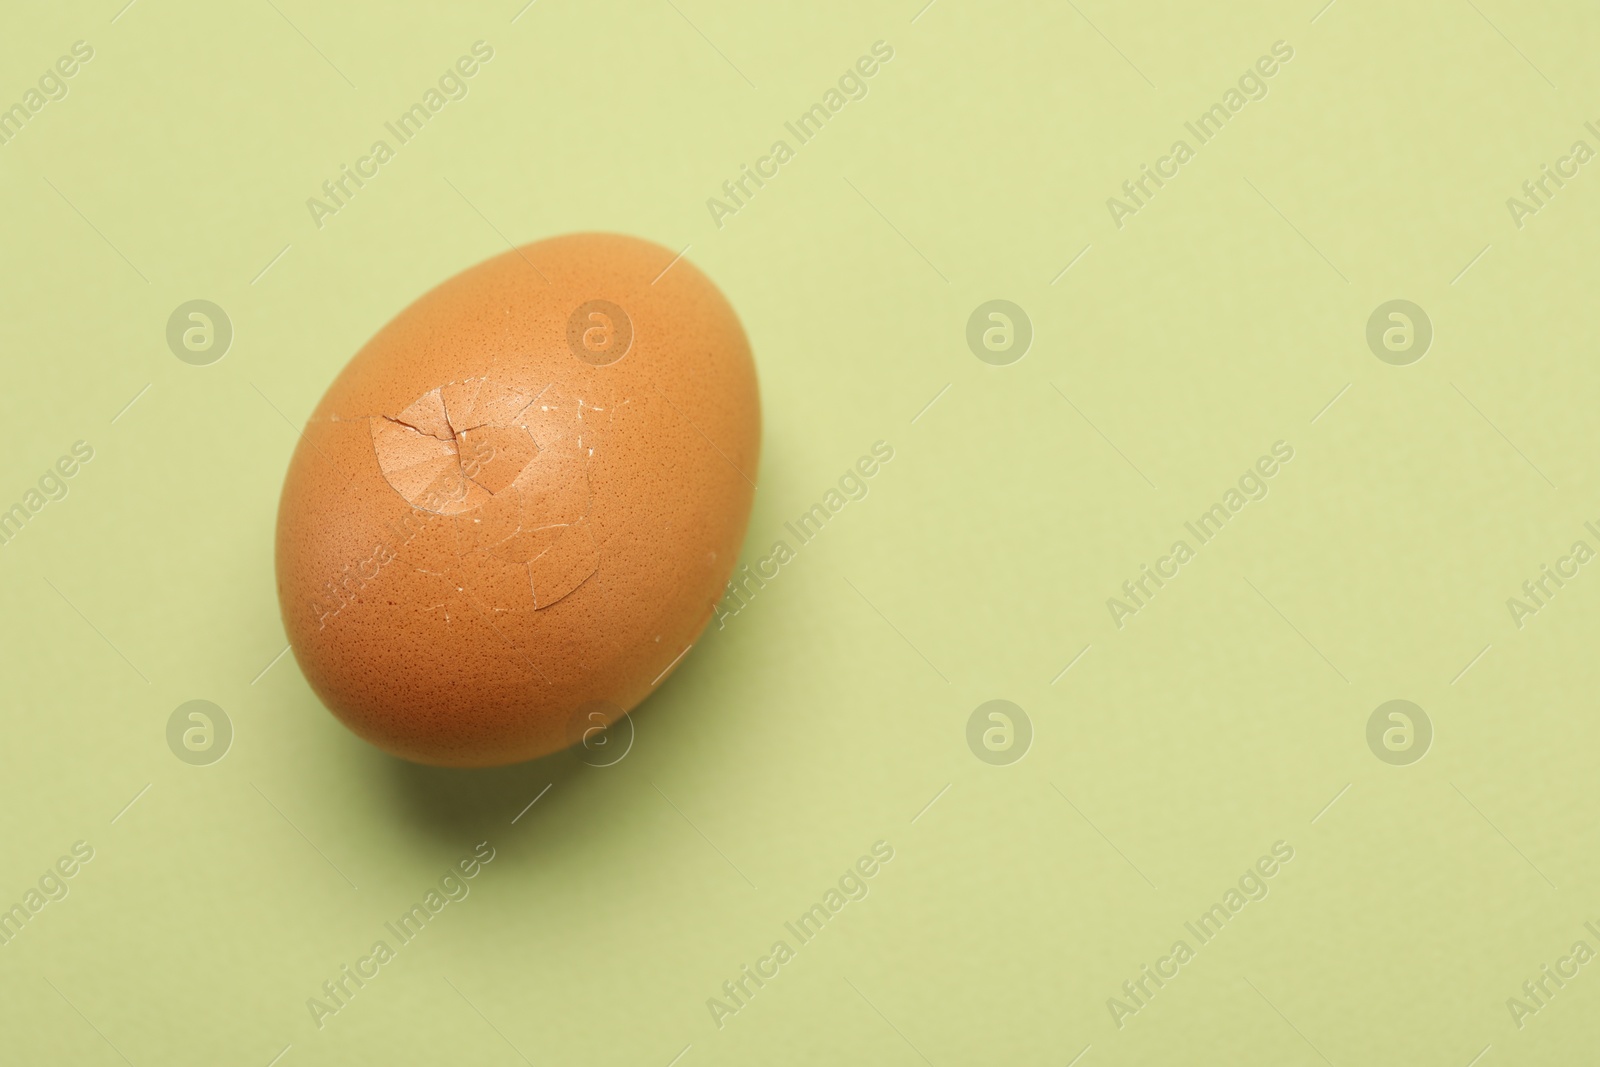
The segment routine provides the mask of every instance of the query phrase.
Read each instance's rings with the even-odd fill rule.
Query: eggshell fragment
[[[290,462],[279,507],[276,556],[280,605],[291,645],[308,681],[330,710],[356,733],[392,754],[428,764],[482,766],[524,761],[563,748],[594,727],[596,706],[614,720],[658,686],[709,621],[739,552],[753,496],[760,437],[759,395],[748,341],[725,297],[691,263],[652,243],[619,235],[579,234],[534,243],[483,262],[439,285],[396,316],[355,355],[319,403]]]

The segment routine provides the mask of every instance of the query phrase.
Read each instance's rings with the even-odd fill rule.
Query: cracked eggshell
[[[379,331],[352,359],[317,406],[291,459],[280,502],[276,549],[278,596],[288,636],[304,675],[326,706],[354,732],[390,753],[427,764],[483,767],[527,760],[566,747],[592,726],[595,707],[611,720],[638,705],[669,672],[712,617],[745,535],[759,457],[760,415],[756,376],[745,333],[725,297],[695,266],[656,244],[619,235],[580,234],[533,243],[469,268],[418,299]]]

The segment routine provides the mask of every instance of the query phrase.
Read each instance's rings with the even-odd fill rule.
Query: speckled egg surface
[[[319,403],[290,462],[279,507],[276,554],[279,600],[290,644],[311,687],[348,728],[390,753],[424,763],[463,766],[503,765],[554,752],[630,710],[661,684],[708,622],[737,556],[750,511],[759,456],[760,400],[748,342],[734,312],[717,288],[688,261],[655,244],[619,235],[579,234],[541,241],[492,258],[449,279],[398,314],[355,355]]]

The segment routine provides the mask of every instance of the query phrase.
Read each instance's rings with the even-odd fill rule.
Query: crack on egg
[[[470,586],[488,599],[486,620],[547,609],[585,585],[599,571],[600,549],[589,520],[594,506],[588,471],[599,441],[617,406],[570,393],[552,382],[532,392],[479,376],[450,382],[422,394],[399,412],[367,415],[379,470],[391,488],[425,517],[426,527],[445,519],[442,529],[404,550],[437,566],[454,556],[447,574],[419,566],[419,573],[447,580],[462,597]]]
[[[376,417],[382,418],[413,430],[420,434],[437,437],[437,435],[430,432],[405,420],[392,416],[384,415]],[[455,438],[455,433],[453,430],[448,438],[437,438],[441,440],[454,442]],[[355,421],[353,420],[334,420],[337,421]]]

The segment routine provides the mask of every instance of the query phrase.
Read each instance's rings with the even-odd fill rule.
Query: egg
[[[663,683],[709,622],[739,552],[753,499],[760,444],[760,398],[748,341],[734,310],[713,283],[687,260],[651,242],[620,235],[578,233],[529,244],[470,267],[419,298],[375,334],[335,379],[311,416],[291,459],[280,498],[276,542],[277,586],[285,630],[304,676],[328,709],[356,734],[395,756],[435,765],[488,766],[528,760],[566,747],[621,717]]]

